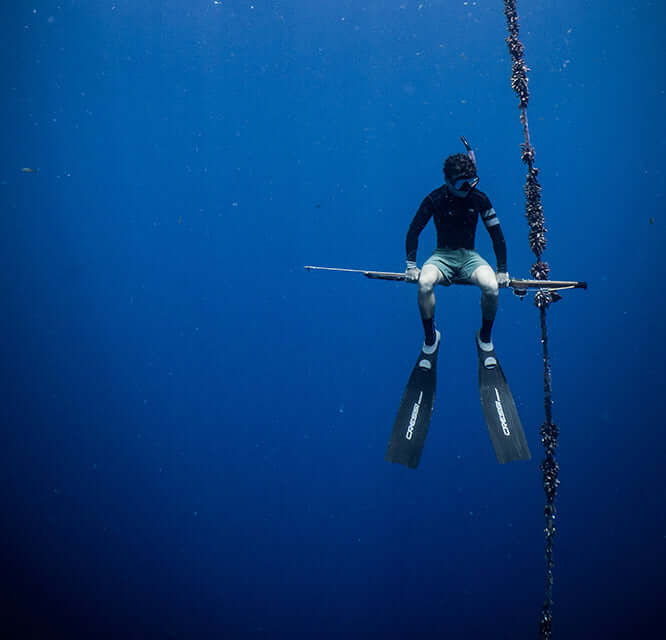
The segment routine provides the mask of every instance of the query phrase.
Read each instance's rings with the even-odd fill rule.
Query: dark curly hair
[[[450,180],[455,177],[463,177],[468,178],[476,175],[476,168],[473,162],[468,155],[462,153],[458,153],[447,158],[444,164],[443,169],[445,176]]]

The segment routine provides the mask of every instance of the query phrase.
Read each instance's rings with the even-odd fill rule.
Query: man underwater
[[[473,284],[481,288],[482,326],[476,337],[480,351],[484,353],[483,364],[487,369],[497,365],[491,337],[491,332],[498,306],[498,287],[508,286],[509,281],[505,240],[496,214],[488,197],[476,188],[479,181],[475,163],[469,155],[460,153],[447,157],[443,168],[445,184],[431,192],[423,201],[409,227],[406,239],[406,264],[405,279],[418,282],[418,303],[425,333],[424,354],[431,355],[437,351],[441,336],[434,324],[435,301],[434,288],[437,284]],[[419,271],[416,262],[419,234],[433,217],[437,233],[437,247]],[[476,229],[479,214],[491,238],[497,263],[497,274],[490,266],[474,249]]]

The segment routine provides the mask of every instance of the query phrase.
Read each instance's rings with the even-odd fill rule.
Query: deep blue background
[[[438,326],[444,331],[434,420],[418,472],[388,464],[383,456],[400,396],[422,338],[414,288],[347,275],[305,273],[303,264],[402,270],[406,229],[423,196],[441,183],[441,163],[465,134],[477,150],[481,181],[503,223],[512,275],[526,277],[532,261],[523,211],[521,137],[500,1],[393,0],[337,1],[38,0],[2,3],[0,253],[2,383],[0,489],[3,613],[21,637],[87,636],[142,637],[305,637],[343,633],[350,637],[535,638],[544,585],[540,425],[544,417],[538,315],[532,304],[503,292],[494,339],[516,397],[534,457],[529,463],[500,466],[495,461],[478,403],[473,335],[479,323],[478,292],[464,288],[438,290]],[[530,126],[542,183],[553,278],[589,280],[590,290],[569,292],[549,315],[561,478],[555,556],[555,636],[570,639],[647,637],[663,606],[665,561],[663,264],[666,130],[662,3],[641,1],[521,1],[518,6],[530,75]],[[419,263],[426,258],[435,238],[430,227],[421,238]],[[489,238],[481,226],[476,246],[493,262]]]

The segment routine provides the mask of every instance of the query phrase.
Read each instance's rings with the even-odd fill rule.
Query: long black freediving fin
[[[481,404],[490,437],[498,462],[504,463],[516,460],[529,460],[531,456],[515,403],[509,386],[494,350],[486,351],[481,348],[477,333],[476,342],[479,364],[479,384]]]
[[[434,400],[436,388],[436,370],[440,336],[438,331],[436,348],[433,354],[428,354],[421,351],[411,374],[401,401],[392,433],[385,456],[387,461],[401,464],[416,470],[420,460],[434,407]]]

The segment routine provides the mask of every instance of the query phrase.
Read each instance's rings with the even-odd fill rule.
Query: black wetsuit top
[[[444,185],[429,194],[423,201],[410,225],[406,239],[406,252],[408,261],[416,261],[419,234],[433,216],[437,232],[437,249],[474,249],[475,235],[479,214],[492,240],[497,263],[497,272],[506,272],[507,266],[506,245],[497,216],[487,196],[476,188],[465,198],[458,198],[449,193],[448,188]]]

